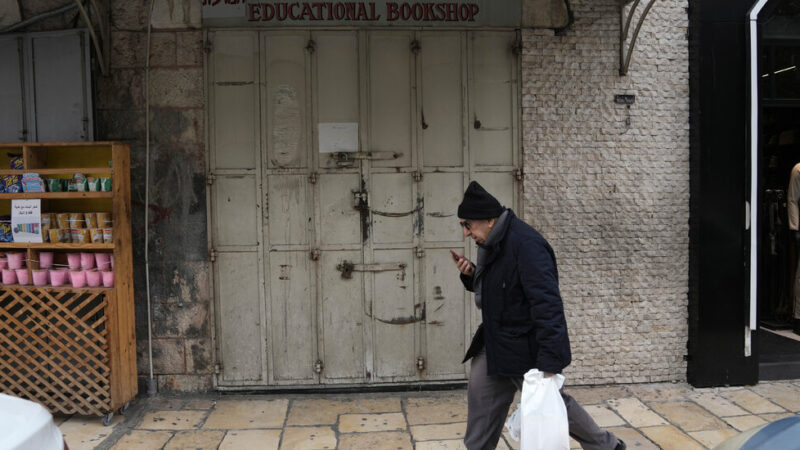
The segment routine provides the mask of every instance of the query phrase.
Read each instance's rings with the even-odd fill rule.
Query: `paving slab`
[[[744,431],[757,426],[767,423],[765,420],[758,416],[754,415],[749,415],[745,416],[740,416],[723,418],[727,423],[734,428],[740,431]]]
[[[625,442],[628,449],[633,450],[658,450],[657,446],[634,428],[626,427],[610,427],[608,430],[614,433],[617,437]]]
[[[216,450],[219,446],[225,434],[223,431],[179,431],[174,433],[173,437],[169,440],[163,450],[182,450],[186,449],[201,450]]]
[[[338,427],[339,433],[362,433],[406,430],[406,420],[402,413],[382,413],[380,414],[345,414],[340,416]]]
[[[785,412],[786,410],[780,406],[749,390],[745,389],[741,390],[722,393],[724,397],[732,401],[741,407],[754,414],[775,413]]]
[[[462,450],[466,449],[466,448],[461,440],[439,440],[437,441],[433,441],[417,442],[415,446],[415,450]]]
[[[600,427],[624,426],[626,423],[624,419],[618,415],[606,405],[582,405],[584,408]]]
[[[713,448],[715,447],[727,439],[740,433],[739,431],[731,428],[724,428],[726,429],[690,432],[689,435],[696,440],[708,448]]]
[[[334,425],[337,421],[340,414],[399,412],[402,410],[400,397],[373,398],[375,399],[359,398],[347,400],[327,399],[323,397],[305,399],[295,399],[291,401],[287,422],[288,426],[311,425]]]
[[[260,428],[281,428],[284,423],[288,406],[288,399],[278,400],[222,400],[218,401],[202,428],[208,429],[237,429]]]
[[[405,409],[409,425],[426,424],[439,424],[459,422],[465,422],[467,418],[467,404],[465,391],[444,396],[408,398],[405,403]]]
[[[235,430],[227,431],[219,447],[219,450],[261,449],[275,449],[279,448],[281,434],[281,430],[245,430]]]
[[[800,412],[800,387],[792,383],[782,383],[766,383],[757,385],[749,388],[754,392],[789,411],[796,412]]]
[[[363,450],[367,449],[374,450],[412,450],[413,448],[409,434],[405,432],[378,432],[374,433],[362,433],[340,434],[339,447],[340,450]]]
[[[603,403],[608,400],[624,398],[634,396],[625,386],[571,387],[568,386],[564,389],[583,406]]]
[[[112,419],[111,426],[104,426],[99,417],[93,416],[86,416],[74,415],[61,423],[59,427],[65,440],[68,444],[71,450],[88,450],[93,449],[107,438],[126,418],[116,415]]]
[[[332,427],[287,427],[283,434],[283,439],[281,445],[281,450],[327,449],[335,449],[337,446],[337,440],[336,435]]]
[[[650,406],[662,416],[685,431],[695,431],[725,429],[727,424],[692,402],[685,401],[677,402],[654,403]]]
[[[680,383],[655,383],[651,384],[640,384],[628,386],[628,390],[641,400],[645,402],[654,402],[675,401],[684,400],[687,393],[691,392],[691,388],[688,384]]]
[[[640,430],[652,441],[660,448],[664,450],[700,450],[705,448],[702,445],[675,427],[670,425],[645,427]]]
[[[410,427],[411,434],[415,441],[418,443],[422,441],[432,441],[451,440],[455,439],[460,440],[464,438],[466,427],[466,422],[457,422],[459,423],[436,425],[418,425]]]
[[[165,410],[159,410],[146,413],[140,424],[136,427],[137,429],[158,430],[189,430],[199,428],[208,415],[208,411],[185,410],[181,411]]]
[[[737,406],[733,403],[723,397],[712,392],[703,392],[699,393],[692,393],[687,395],[688,398],[707,410],[712,414],[721,417],[745,415],[749,414],[747,411]]]
[[[643,403],[639,400],[635,398],[623,398],[621,399],[609,400],[607,403],[621,416],[629,423],[635,427],[641,427],[661,425],[666,425],[667,423],[664,419],[655,413]]]
[[[161,449],[173,435],[171,432],[165,431],[132,430],[121,438],[116,444],[111,447],[112,450],[130,450],[153,449]],[[73,445],[69,444],[71,450]]]

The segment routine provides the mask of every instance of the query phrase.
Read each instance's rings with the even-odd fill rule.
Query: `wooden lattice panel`
[[[111,411],[109,348],[107,338],[108,300],[102,291],[47,288],[3,287],[0,291],[0,392],[37,401],[54,413],[105,414]]]

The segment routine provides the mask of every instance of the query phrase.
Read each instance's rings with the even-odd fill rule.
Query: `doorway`
[[[798,268],[800,256],[800,189],[800,19],[800,1],[773,1],[759,18],[761,31],[759,60],[762,157],[760,162],[762,181],[761,203],[760,272],[758,312],[760,330],[758,334],[759,364],[759,378],[764,380],[794,378],[800,376],[800,278]]]
[[[216,307],[217,383],[220,388],[346,386],[453,382],[467,379],[461,357],[479,319],[453,269],[448,250],[475,251],[462,236],[454,213],[469,180],[477,179],[510,208],[520,203],[520,166],[517,33],[513,31],[293,30],[289,31],[209,31],[210,53],[208,61],[211,246]]]

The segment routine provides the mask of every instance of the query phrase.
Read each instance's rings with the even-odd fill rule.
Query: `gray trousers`
[[[517,390],[521,387],[522,379],[499,376],[487,376],[486,353],[482,351],[472,359],[470,376],[468,384],[468,417],[464,443],[468,450],[494,450],[502,433],[509,409]],[[611,433],[600,428],[578,402],[562,389],[561,394],[566,406],[570,434],[585,450],[613,450],[619,440]]]

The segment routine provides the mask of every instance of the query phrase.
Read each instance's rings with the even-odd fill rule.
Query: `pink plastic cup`
[[[48,269],[37,269],[32,271],[33,284],[36,286],[43,286],[47,284],[48,280],[48,273],[49,273]]]
[[[111,255],[108,253],[104,253],[100,252],[94,254],[96,261],[96,266],[98,270],[109,270],[111,265]]]
[[[8,264],[8,269],[21,269],[24,265],[24,259],[25,253],[21,252],[7,252]]]
[[[17,280],[16,273],[14,269],[2,269],[2,283],[5,285],[10,285],[17,284]]]
[[[85,253],[80,253],[80,264],[82,269],[87,270],[94,268],[95,261],[95,257],[93,253],[83,252]]]
[[[86,272],[82,270],[71,270],[69,273],[70,281],[73,287],[77,288],[81,288],[86,286]]]
[[[22,268],[20,269],[15,269],[16,277],[17,279],[17,283],[21,285],[26,285],[30,284],[30,276],[28,272],[27,268]]]
[[[113,287],[114,283],[114,272],[112,271],[103,271],[102,274],[102,278],[103,286],[106,287]]]
[[[81,254],[79,253],[67,253],[67,257],[69,269],[72,270],[77,270],[81,268]]]
[[[86,284],[90,287],[96,287],[100,286],[102,279],[101,272],[90,270],[85,272]]]
[[[66,269],[50,269],[49,273],[50,275],[50,282],[52,286],[62,286],[66,283],[67,277],[69,273]]]
[[[0,270],[9,268],[8,267],[8,261],[7,257],[0,257]]]
[[[54,254],[53,252],[39,252],[39,267],[42,269],[48,269],[52,266],[53,262]]]

